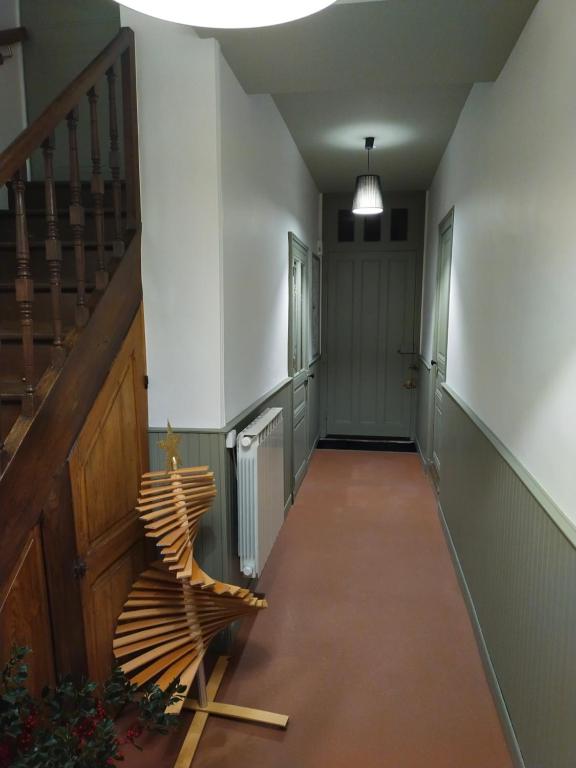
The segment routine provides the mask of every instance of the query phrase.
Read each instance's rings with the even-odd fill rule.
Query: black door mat
[[[417,453],[417,448],[413,441],[403,439],[385,438],[367,438],[353,437],[329,436],[319,440],[316,449],[381,451],[396,452]]]

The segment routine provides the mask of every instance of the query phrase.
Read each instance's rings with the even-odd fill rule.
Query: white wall
[[[220,62],[221,98],[223,233],[224,365],[226,421],[230,420],[287,377],[288,299],[288,234],[291,230],[313,250],[318,240],[318,191],[272,98],[266,95],[247,95],[222,56]]]
[[[26,106],[23,68],[22,47],[19,43],[12,47],[14,57],[5,61],[0,67],[0,104],[4,105],[0,122],[0,153],[4,150],[18,135],[26,126]],[[9,29],[20,26],[20,19],[19,0],[0,0],[0,29]],[[0,208],[7,208],[7,191],[3,187],[0,191]],[[2,49],[2,53],[7,53],[7,49]]]
[[[191,28],[156,20],[122,7],[122,24],[133,28],[136,35],[143,240],[142,262],[149,382],[149,422],[152,427],[164,426],[168,418],[175,427],[219,427],[223,422],[222,376],[220,146],[219,134],[218,47],[214,40],[200,40]]]
[[[432,355],[433,315],[438,223],[454,205],[455,219],[448,358],[448,384],[459,394],[509,448],[563,510],[576,522],[576,146],[576,104],[575,91],[576,55],[576,5],[573,0],[540,0],[497,83],[474,86],[431,187],[423,315],[423,356],[429,360]]]
[[[168,418],[178,428],[219,428],[287,377],[288,293],[288,231],[293,231],[312,248],[318,239],[318,193],[308,171],[274,103],[270,96],[247,96],[222,57],[216,40],[200,40],[191,28],[159,21],[122,7],[122,24],[135,29],[138,83],[143,240],[143,276],[149,380],[149,419],[151,427],[163,426]]]

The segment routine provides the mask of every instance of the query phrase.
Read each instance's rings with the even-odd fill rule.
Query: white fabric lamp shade
[[[380,179],[379,175],[371,174],[365,174],[357,177],[352,209],[355,215],[376,215],[383,212],[383,200]]]
[[[333,4],[336,0],[115,0],[126,7],[163,20],[199,27],[222,28],[251,28],[276,25],[301,18],[315,13]]]

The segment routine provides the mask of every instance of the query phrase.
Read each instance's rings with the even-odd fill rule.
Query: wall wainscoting
[[[487,664],[489,675],[492,669],[497,682],[496,698],[505,706],[504,725],[509,717],[509,736],[519,764],[529,768],[575,768],[576,757],[576,529],[492,433],[449,388],[445,388],[440,491],[441,509],[474,620],[479,625],[481,646],[488,655]]]
[[[271,392],[240,414],[223,428],[213,430],[173,429],[181,438],[180,454],[185,466],[208,465],[215,473],[217,496],[210,511],[203,518],[195,549],[196,558],[200,566],[216,579],[237,584],[247,584],[247,579],[241,574],[237,552],[237,519],[235,467],[232,453],[225,445],[226,434],[234,428],[239,432],[267,407],[282,407],[284,423],[284,496],[286,509],[290,506],[292,493],[292,379],[287,379]],[[165,430],[149,429],[150,466],[152,470],[164,469],[165,456],[158,446],[158,442],[165,437]]]

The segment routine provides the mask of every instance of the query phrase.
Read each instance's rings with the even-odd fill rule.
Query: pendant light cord
[[[374,137],[365,137],[365,149],[367,152],[367,166],[368,176],[370,173],[370,152],[374,146]]]

